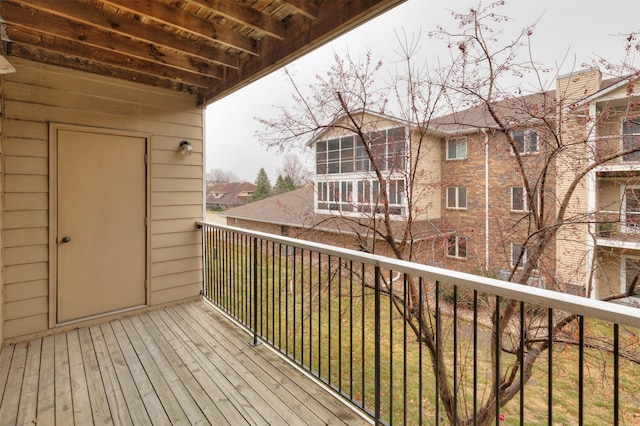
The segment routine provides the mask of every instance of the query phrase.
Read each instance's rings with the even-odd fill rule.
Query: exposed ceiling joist
[[[199,103],[205,104],[228,94],[268,73],[404,0],[369,0],[347,1],[321,0],[0,0],[0,21],[6,55],[19,57],[164,88],[196,94]]]

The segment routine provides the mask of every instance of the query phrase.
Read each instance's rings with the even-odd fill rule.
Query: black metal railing
[[[326,245],[235,228],[198,222],[203,231],[204,263],[204,297],[253,333],[252,344],[267,343],[380,424],[555,424],[633,424],[640,419],[640,401],[637,396],[640,373],[640,310],[624,306],[393,259]]]

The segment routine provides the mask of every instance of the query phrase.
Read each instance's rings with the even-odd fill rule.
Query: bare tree
[[[300,187],[312,181],[313,180],[311,171],[300,157],[301,156],[291,152],[287,152],[284,156],[281,167],[276,172],[284,178],[288,177],[296,188]]]
[[[214,168],[211,168],[207,173],[206,179],[208,184],[228,183],[233,182],[238,182],[240,179],[233,171]]]
[[[362,238],[367,250],[389,252],[399,259],[412,260],[424,258],[414,237],[416,218],[424,214],[426,189],[441,191],[443,183],[423,165],[434,148],[431,138],[435,131],[458,126],[470,135],[486,142],[487,155],[504,159],[510,165],[505,172],[520,182],[522,207],[513,220],[506,220],[498,215],[491,218],[495,231],[492,250],[501,250],[510,269],[507,280],[527,285],[536,271],[548,272],[549,286],[563,292],[565,281],[556,276],[586,273],[592,283],[597,267],[594,252],[586,250],[584,241],[573,242],[574,235],[594,234],[599,223],[631,226],[618,215],[611,220],[599,213],[608,209],[602,202],[598,208],[585,207],[581,200],[589,189],[587,180],[602,167],[639,154],[640,146],[636,135],[623,144],[608,143],[602,129],[612,122],[636,123],[640,112],[638,91],[633,84],[640,75],[630,62],[616,67],[606,64],[598,64],[618,78],[610,82],[627,88],[624,96],[590,109],[589,96],[593,93],[569,88],[573,79],[564,80],[566,87],[546,80],[553,73],[539,64],[526,52],[536,24],[525,28],[509,41],[498,29],[509,19],[499,13],[502,0],[463,14],[452,13],[459,27],[455,30],[439,28],[429,36],[443,41],[451,50],[451,65],[430,69],[417,67],[412,61],[420,39],[403,39],[400,50],[405,66],[403,74],[384,79],[380,77],[384,66],[369,55],[359,61],[348,55],[335,57],[335,63],[325,77],[318,77],[309,95],[290,77],[298,102],[291,108],[281,110],[281,116],[274,120],[262,120],[267,130],[262,136],[264,143],[277,146],[304,145],[322,135],[355,134],[369,165],[368,172],[379,182],[375,208],[344,216],[344,220],[354,222],[354,229],[366,228],[373,239]],[[493,373],[475,414],[456,403],[444,353],[434,339],[439,332],[433,309],[417,309],[430,303],[427,297],[420,300],[418,282],[410,282],[407,304],[396,303],[421,343],[427,348],[440,379],[437,391],[450,423],[471,424],[475,415],[478,424],[489,424],[494,418],[496,407],[504,406],[517,395],[523,384],[531,378],[536,361],[549,349],[549,332],[553,341],[577,320],[576,316],[558,314],[551,318],[552,328],[539,327],[539,321],[528,320],[524,333],[511,333],[519,319],[520,302],[512,300],[504,304],[488,303],[491,318],[500,318],[492,324],[491,340]],[[403,156],[410,163],[401,167],[378,150],[376,140],[377,123],[367,118],[367,111],[383,117],[388,108],[395,108],[410,129],[411,137]],[[390,180],[398,180],[401,174],[408,207],[400,227],[394,215]],[[562,251],[582,246],[583,261],[556,266]],[[627,297],[635,293],[637,276],[623,292],[607,296],[608,300]],[[629,57],[639,49],[638,34],[630,34],[626,40]],[[494,348],[515,355],[510,365],[499,365],[500,354]],[[617,174],[616,179],[639,181],[638,173]],[[528,90],[521,84],[524,77],[534,87]],[[525,133],[530,128],[535,129],[535,140]],[[383,248],[374,245],[379,239],[385,243]],[[509,245],[507,241],[518,241],[517,246]],[[594,286],[588,285],[588,296]]]

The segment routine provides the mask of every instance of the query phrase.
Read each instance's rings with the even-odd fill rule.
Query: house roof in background
[[[207,203],[231,207],[246,204],[248,201],[248,196],[239,194],[247,192],[251,192],[256,189],[256,185],[252,183],[242,181],[244,182],[229,182],[216,184],[207,189]],[[215,193],[222,193],[225,194],[217,198],[212,195]]]
[[[308,185],[301,188],[274,196],[225,211],[223,215],[228,217],[299,228],[301,234],[309,230],[315,230],[336,233],[369,235],[374,227],[382,230],[383,225],[380,219],[373,220],[369,217],[351,217],[340,215],[319,214],[314,212],[314,189],[312,185]],[[414,240],[429,238],[447,231],[440,219],[430,220],[413,221],[412,232]],[[392,223],[395,235],[400,235],[406,226],[406,220],[397,220]],[[294,237],[299,235],[290,235]]]
[[[75,0],[1,0],[0,15],[2,22],[2,35],[9,61],[14,56],[65,67],[195,94],[199,104],[207,104],[244,86],[406,0],[316,1],[312,0]]]

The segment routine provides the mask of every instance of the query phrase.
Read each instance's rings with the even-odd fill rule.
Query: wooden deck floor
[[[250,338],[204,302],[194,302],[31,341],[5,347],[0,351],[0,424],[77,425],[100,424],[257,424],[290,425],[311,424],[367,424],[364,420],[262,345],[255,348],[249,345]]]

